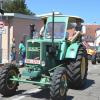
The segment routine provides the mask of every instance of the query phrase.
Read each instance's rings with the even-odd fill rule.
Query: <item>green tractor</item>
[[[50,96],[51,100],[66,100],[66,95],[68,88],[73,88],[77,89],[81,88],[84,84],[86,80],[87,76],[88,66],[88,61],[87,52],[81,41],[81,35],[79,35],[71,41],[68,40],[68,32],[66,32],[70,24],[71,23],[75,23],[75,22],[77,18],[83,20],[79,17],[71,16],[60,15],[54,16],[54,14],[53,12],[53,16],[49,16],[47,19],[47,20],[44,33],[42,37],[37,36],[37,33],[34,37],[34,39],[31,39],[27,40],[26,49],[26,55],[25,66],[23,71],[21,74],[18,68],[18,65],[12,64],[10,63],[6,64],[0,68],[0,93],[5,96],[10,96],[14,94],[15,94],[16,91],[20,82],[26,83],[30,83],[34,85],[41,86],[41,88],[49,88],[50,90]]]
[[[95,47],[95,51],[96,53],[92,55],[91,60],[92,64],[96,64],[96,62],[100,63],[100,45],[96,46]]]
[[[99,45],[96,50],[96,60],[99,64],[100,62],[100,45]]]
[[[91,60],[92,64],[96,64],[96,62],[100,63],[100,41],[99,43],[100,39],[100,35],[99,35],[97,36],[96,37],[94,43],[94,49],[95,53],[92,54]],[[100,34],[100,33],[99,32],[99,34]]]

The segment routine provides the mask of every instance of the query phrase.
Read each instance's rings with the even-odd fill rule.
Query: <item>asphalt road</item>
[[[75,90],[69,89],[67,95],[67,100],[100,100],[100,64],[92,65],[89,61],[89,68],[88,73],[87,82],[84,88],[80,90]],[[40,88],[30,84],[20,84],[19,88],[18,89],[18,90],[15,95],[10,97],[6,97],[6,98],[1,95],[0,96],[0,100],[49,100],[49,90],[41,90]]]

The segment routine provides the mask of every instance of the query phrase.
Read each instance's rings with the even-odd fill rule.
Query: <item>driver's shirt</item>
[[[75,28],[76,31],[78,31],[82,32],[83,35],[86,34],[86,27],[83,25],[78,26],[78,24]]]

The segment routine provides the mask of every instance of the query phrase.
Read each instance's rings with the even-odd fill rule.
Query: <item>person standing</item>
[[[20,65],[23,66],[24,66],[25,62],[26,51],[25,46],[23,41],[21,39],[19,46],[19,51],[20,61]]]
[[[15,42],[15,38],[12,39],[11,52],[11,63],[16,63],[16,51]]]
[[[36,34],[36,25],[35,24],[31,24],[30,27],[30,38],[34,38],[34,37]]]
[[[43,19],[43,22],[44,24],[41,28],[39,33],[41,38],[42,37],[44,36],[44,32],[47,20],[48,19]]]

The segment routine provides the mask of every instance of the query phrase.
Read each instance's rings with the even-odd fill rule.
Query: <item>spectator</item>
[[[20,41],[19,47],[19,51],[20,61],[20,65],[23,66],[24,66],[25,62],[26,49],[25,48],[23,41]]]
[[[30,27],[30,37],[33,38],[34,38],[34,36],[36,33],[36,25],[35,24],[31,24]]]
[[[44,24],[41,28],[39,33],[41,38],[42,37],[43,37],[46,24],[47,19],[43,19]]]
[[[44,32],[45,26],[42,26],[39,33],[40,33],[40,36],[43,36]]]
[[[15,38],[12,39],[11,52],[11,63],[16,63],[16,51],[15,42]]]

